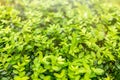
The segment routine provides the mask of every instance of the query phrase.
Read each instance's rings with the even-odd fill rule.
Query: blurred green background
[[[0,3],[1,5],[14,5],[19,3],[20,4],[21,2],[38,2],[38,1],[46,1],[47,2],[47,1],[51,1],[51,0],[0,0]],[[117,6],[120,6],[120,0],[98,0],[99,1],[105,2],[107,4],[117,5]],[[88,1],[88,0],[78,0],[78,1],[82,1],[83,3],[84,1]],[[74,1],[74,0],[69,0],[69,1]],[[92,0],[92,1],[97,1],[97,0]],[[56,0],[56,1],[60,1],[60,0]],[[55,0],[54,0],[55,1]],[[61,0],[62,1],[62,0]]]

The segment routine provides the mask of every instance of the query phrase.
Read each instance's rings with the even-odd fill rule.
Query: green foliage
[[[47,0],[17,0],[19,1],[10,0],[15,2],[14,6],[0,6],[0,80],[119,80],[120,78],[120,48],[120,11],[118,7],[115,7],[98,0],[85,0],[84,2],[81,0],[57,0],[53,1]]]

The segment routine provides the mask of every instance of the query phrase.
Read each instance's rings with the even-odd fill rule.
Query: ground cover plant
[[[102,0],[63,0],[65,1],[59,0],[1,0],[0,11],[0,80],[120,80],[120,22],[120,11],[119,7],[114,4],[113,5]]]

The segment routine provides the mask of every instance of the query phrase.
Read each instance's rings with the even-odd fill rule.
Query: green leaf
[[[104,72],[104,70],[99,68],[92,68],[92,69],[94,72],[95,73],[98,75],[102,75]]]

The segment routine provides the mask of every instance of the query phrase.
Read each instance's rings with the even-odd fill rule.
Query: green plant
[[[0,64],[0,79],[3,80],[120,80],[119,74],[120,66],[120,43],[119,45],[120,39],[120,12],[119,8],[108,5],[103,1],[95,0],[87,0],[83,2],[80,0],[67,0],[63,1],[59,0],[52,1],[48,0],[25,0],[23,1],[19,0],[15,2],[21,5],[16,4],[13,6],[0,6]]]

